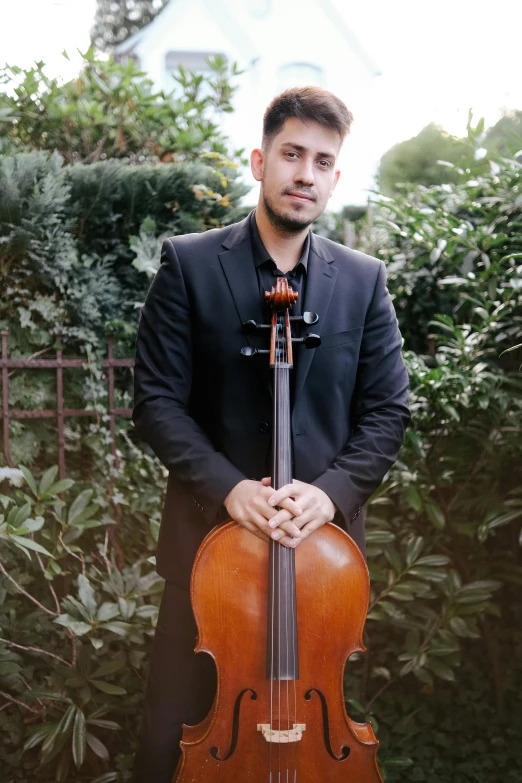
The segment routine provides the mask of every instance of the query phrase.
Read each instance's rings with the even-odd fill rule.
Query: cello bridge
[[[257,724],[257,730],[261,731],[266,741],[274,743],[288,743],[300,741],[302,738],[302,733],[306,728],[306,724],[297,724],[293,723],[293,728],[284,730],[275,730],[271,728],[270,724]]]

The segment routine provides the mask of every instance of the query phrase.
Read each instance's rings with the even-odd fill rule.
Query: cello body
[[[295,551],[295,570],[299,672],[297,680],[268,680],[266,668],[267,628],[269,621],[269,545],[232,521],[213,529],[200,547],[192,573],[191,594],[199,635],[196,651],[211,654],[217,668],[217,691],[212,709],[204,721],[195,727],[183,727],[182,756],[174,779],[175,783],[377,783],[382,781],[376,758],[378,743],[370,725],[353,722],[344,707],[343,678],[345,662],[354,651],[363,651],[362,635],[369,599],[368,571],[363,555],[347,533],[329,522],[300,544]],[[272,742],[270,731],[281,732]]]

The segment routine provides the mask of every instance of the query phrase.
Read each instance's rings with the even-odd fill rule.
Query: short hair
[[[295,117],[305,123],[309,121],[315,121],[337,132],[342,143],[349,132],[354,117],[342,100],[330,92],[322,88],[314,86],[289,88],[274,98],[266,109],[263,120],[263,134],[262,143],[263,149],[270,145],[273,139],[282,128],[287,119]]]

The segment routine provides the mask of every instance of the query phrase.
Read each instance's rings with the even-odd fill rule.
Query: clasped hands
[[[273,539],[286,546],[294,548],[311,533],[334,518],[336,507],[327,494],[316,486],[295,480],[276,491],[270,487],[271,479],[265,476],[261,481],[243,480],[236,485],[224,500],[225,508],[233,520],[264,540]]]

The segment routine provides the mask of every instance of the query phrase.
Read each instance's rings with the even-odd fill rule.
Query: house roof
[[[235,47],[243,56],[248,63],[253,62],[259,55],[258,49],[243,28],[236,21],[233,15],[229,11],[226,3],[221,0],[203,0],[209,12],[220,25]],[[381,71],[376,62],[366,50],[346,22],[342,15],[330,0],[321,0],[321,6],[323,10],[335,26],[344,36],[348,44],[372,77],[379,76]],[[146,26],[114,48],[115,54],[122,55],[132,53],[139,44],[155,27],[165,23],[166,17],[174,7],[182,5],[187,0],[170,0],[153,20]]]
[[[259,56],[258,49],[250,38],[235,20],[228,10],[225,3],[220,0],[203,0],[209,12],[220,25],[227,36],[249,64]],[[149,35],[154,27],[165,23],[167,14],[176,6],[180,6],[185,0],[170,0],[153,20],[146,26],[114,48],[115,54],[127,54],[132,52],[145,37]]]

